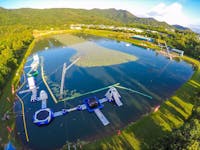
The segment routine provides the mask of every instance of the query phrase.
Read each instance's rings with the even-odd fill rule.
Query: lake
[[[108,126],[103,126],[101,122],[94,113],[90,113],[86,110],[82,111],[75,111],[63,116],[57,117],[47,126],[39,127],[32,122],[34,112],[41,108],[41,102],[30,103],[31,93],[19,94],[24,103],[27,129],[30,142],[26,142],[22,117],[20,114],[21,104],[16,101],[15,110],[18,115],[16,119],[16,128],[18,136],[27,147],[38,150],[53,149],[59,148],[67,142],[75,143],[76,142],[84,142],[91,141],[111,135],[117,134],[117,130],[121,130],[131,122],[135,121],[141,117],[153,111],[153,108],[160,104],[168,98],[184,83],[192,76],[194,69],[192,65],[182,60],[170,60],[152,50],[129,44],[125,42],[117,41],[100,37],[80,34],[75,35],[57,35],[47,38],[42,39],[36,43],[35,47],[32,54],[27,60],[26,66],[30,66],[32,55],[37,53],[43,62],[44,71],[48,85],[59,102],[55,104],[46,87],[42,79],[40,66],[38,69],[39,75],[35,78],[36,84],[40,89],[37,91],[45,90],[48,94],[48,99],[47,106],[53,110],[58,111],[64,108],[70,108],[83,103],[83,99],[88,97],[95,96],[99,98],[103,98],[107,90],[102,91],[80,97],[82,94],[118,83],[123,87],[139,91],[152,97],[152,99],[121,88],[116,88],[122,97],[121,100],[124,106],[120,107],[110,103],[105,103],[102,111],[110,123]],[[67,69],[64,86],[64,98],[69,100],[63,101],[59,100],[59,94],[62,71],[63,63],[69,64],[80,57],[80,60],[68,70]],[[27,85],[24,85],[21,90],[28,89]],[[25,67],[25,73],[29,72],[29,68]],[[24,77],[22,76],[22,83]]]

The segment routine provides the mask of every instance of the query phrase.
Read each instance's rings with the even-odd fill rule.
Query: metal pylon
[[[61,81],[60,94],[60,99],[64,98],[63,97],[63,92],[65,79],[65,73],[66,75],[67,66],[65,62],[63,65],[62,76]]]

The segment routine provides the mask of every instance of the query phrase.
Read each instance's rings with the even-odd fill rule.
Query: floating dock
[[[111,100],[109,101],[114,101],[117,105],[118,106],[122,106],[123,105],[120,99],[121,97],[116,89],[117,88],[111,87],[107,92],[105,96],[107,97],[107,99]]]
[[[38,72],[37,69],[39,65],[39,59],[38,55],[34,55],[32,64],[30,66],[31,68],[27,75],[28,76],[27,81],[29,89],[23,91],[19,91],[19,95],[20,94],[28,92],[32,92],[31,98],[31,102],[37,101],[41,101],[41,109],[37,110],[34,114],[33,119],[33,123],[34,123],[39,126],[43,125],[47,125],[56,117],[62,116],[74,111],[82,111],[86,110],[90,113],[94,113],[104,126],[106,126],[110,123],[106,117],[104,115],[100,109],[101,109],[105,106],[102,104],[107,102],[116,104],[118,107],[123,106],[120,95],[116,88],[119,88],[131,91],[132,92],[136,93],[149,98],[152,99],[152,97],[143,93],[124,87],[120,86],[119,83],[99,89],[82,94],[76,97],[69,97],[61,100],[60,102],[66,100],[75,98],[102,91],[108,89],[106,93],[104,98],[100,99],[96,97],[92,97],[84,99],[82,104],[76,106],[72,108],[64,109],[59,110],[61,111],[53,112],[47,105],[48,95],[46,91],[42,90],[40,91],[40,95],[41,96],[37,97],[37,93],[38,87],[36,87],[35,80],[34,78],[36,77]],[[80,58],[78,58],[67,67],[65,64],[63,68],[63,73],[61,83],[60,96],[62,96],[63,95],[64,79],[65,74],[67,70],[73,66]],[[41,66],[41,72],[43,81],[47,88],[49,92],[49,93],[55,102],[56,103],[58,102],[51,91],[45,79],[44,75],[43,64]],[[27,138],[27,142],[29,140],[28,138],[28,134],[26,133]],[[25,119],[24,117],[24,121],[25,123]],[[26,125],[24,122],[24,126]]]
[[[47,94],[43,89],[40,93],[39,101],[40,99],[42,101],[42,105],[41,108],[43,109],[47,108],[47,103],[48,95]]]
[[[120,99],[121,97],[115,87],[110,87],[105,96],[105,98],[99,99],[96,97],[87,98],[83,100],[83,104],[77,106],[72,108],[67,109],[63,109],[60,111],[54,112],[49,108],[47,106],[47,101],[48,97],[46,92],[43,89],[40,93],[40,95],[39,100],[42,101],[41,107],[42,108],[35,112],[35,113],[33,117],[33,123],[37,124],[38,126],[45,125],[49,124],[53,118],[60,116],[65,115],[71,112],[75,111],[79,111],[88,110],[91,114],[93,111],[105,127],[107,125],[110,123],[100,110],[103,106],[102,103],[109,102],[116,102],[114,103],[118,106],[122,106],[123,105]]]
[[[25,90],[19,92],[19,94],[27,93],[28,92],[32,92],[31,99],[31,100],[29,101],[34,102],[38,100],[37,95],[37,91],[38,87],[36,87],[34,76],[35,78],[38,74],[37,67],[38,69],[39,63],[39,57],[36,53],[36,55],[33,55],[33,61],[29,67],[31,67],[31,68],[27,74],[27,80],[29,89]],[[26,66],[25,67],[26,69]]]
[[[30,90],[32,90],[36,88],[35,83],[34,77],[30,77],[26,80],[28,80],[28,85]]]
[[[101,109],[95,109],[94,111],[97,116],[105,127],[107,124],[108,126],[109,122],[107,119],[100,110]]]

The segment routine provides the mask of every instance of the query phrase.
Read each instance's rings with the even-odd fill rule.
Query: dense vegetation
[[[6,9],[0,8],[0,20],[1,24],[8,25],[22,24],[31,26],[35,28],[44,28],[57,27],[59,26],[64,28],[68,25],[72,23],[97,24],[121,25],[133,24],[141,24],[153,26],[159,26],[168,28],[172,27],[163,22],[159,22],[154,19],[150,18],[139,18],[124,10],[108,9],[94,9],[90,10],[78,9],[66,9],[62,8],[56,9],[25,9],[27,8],[21,9],[8,10]]]
[[[185,54],[194,58],[199,59],[200,59],[200,36],[199,36],[193,32],[189,30],[179,31],[181,30],[175,30],[174,32],[170,31],[165,31],[165,33],[157,33],[145,32],[144,34],[157,39],[165,40],[167,42],[168,46],[183,50],[184,50]]]
[[[1,95],[3,87],[5,86],[7,79],[9,79],[10,76],[12,72],[13,69],[14,71],[19,64],[20,62],[20,60],[33,38],[31,30],[28,27],[19,25],[14,25],[16,26],[0,26],[0,90],[0,95]]]
[[[27,26],[19,25],[11,26],[0,26],[0,150],[8,140],[9,139],[15,140],[13,134],[13,130],[15,126],[15,116],[12,111],[13,105],[14,96],[11,91],[13,91],[11,89],[12,85],[16,86],[16,80],[18,80],[20,76],[21,75],[17,73],[17,69],[23,67],[18,67],[23,65],[22,60],[23,59],[29,45],[32,42],[33,38],[31,28],[30,30]],[[8,127],[11,131],[11,134],[7,129]],[[5,115],[6,116],[9,116],[8,115],[10,116],[6,119]]]

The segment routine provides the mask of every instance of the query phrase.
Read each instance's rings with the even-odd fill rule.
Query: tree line
[[[33,38],[31,29],[29,27],[21,25],[14,25],[12,26],[0,26],[0,95],[2,92],[2,90],[6,83],[9,78],[13,72],[17,67],[19,65],[20,61],[28,46],[31,42]]]
[[[146,35],[154,38],[157,39],[165,40],[167,43],[167,45],[173,48],[179,49],[184,51],[185,54],[196,59],[200,60],[200,35],[199,35],[195,33],[190,30],[181,30],[167,31],[163,29],[160,28],[160,32],[155,33],[149,32],[147,32],[143,33]]]

